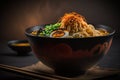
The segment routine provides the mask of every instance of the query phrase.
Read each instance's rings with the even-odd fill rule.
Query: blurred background
[[[34,54],[27,56],[16,56],[16,52],[14,52],[10,49],[8,48],[7,43],[9,40],[13,40],[20,39],[18,40],[25,39],[26,39],[25,33],[25,29],[31,26],[39,25],[44,24],[52,23],[57,22],[60,18],[62,16],[66,13],[72,12],[76,12],[84,16],[86,19],[88,23],[97,24],[101,24],[109,26],[115,29],[116,31],[116,33],[113,40],[113,43],[108,53],[99,63],[100,66],[103,67],[116,68],[120,69],[120,45],[120,17],[119,0],[0,0],[0,62],[1,64],[5,64],[22,67],[25,66],[31,65],[37,62],[38,60],[34,55]],[[2,76],[5,77],[7,76]]]
[[[116,30],[117,35],[115,36],[119,37],[120,31],[120,25],[119,21],[120,17],[119,6],[118,1],[112,0],[74,0],[0,0],[0,40],[4,42],[9,40],[18,39],[24,39],[26,38],[24,33],[25,29],[31,26],[33,26],[43,24],[53,23],[58,21],[61,16],[65,13],[73,12],[73,11],[78,13],[84,16],[86,19],[88,23],[98,24],[102,24],[115,28]]]

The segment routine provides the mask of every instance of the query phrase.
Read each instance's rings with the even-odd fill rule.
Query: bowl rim
[[[48,39],[84,39],[97,38],[108,37],[114,35],[116,31],[114,31],[116,30],[110,27],[111,26],[101,25],[103,24],[96,25],[92,24],[96,27],[95,28],[103,28],[104,26],[104,29],[107,28],[111,30],[112,30],[108,35],[102,36],[89,37],[81,38],[57,38],[47,37],[35,36],[27,32],[28,30],[35,27],[39,27],[47,25],[50,25],[48,24],[40,24],[42,25],[37,25],[29,27],[25,29],[25,35],[28,36],[37,38]],[[98,26],[99,26],[100,27],[98,27]]]
[[[8,40],[8,44],[7,42],[8,46],[13,46],[12,44],[13,44],[16,43],[14,44],[20,43],[24,43],[22,42],[27,43],[30,41],[26,40],[10,40],[9,42]],[[19,47],[17,46],[15,46],[15,47]]]

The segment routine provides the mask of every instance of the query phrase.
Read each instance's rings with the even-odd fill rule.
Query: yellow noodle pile
[[[78,37],[78,38],[81,37],[90,37],[99,36],[103,36],[108,35],[108,32],[107,31],[103,29],[98,29],[100,30],[95,29],[93,25],[87,23],[85,18],[81,15],[74,12],[70,13],[67,13],[61,18],[59,22],[61,23],[60,29],[63,29],[69,31],[71,37],[75,38]]]

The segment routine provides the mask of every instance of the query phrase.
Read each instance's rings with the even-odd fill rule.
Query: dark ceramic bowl
[[[33,51],[36,55],[40,61],[41,61],[48,66],[54,69],[56,73],[65,76],[76,76],[82,74],[86,71],[91,67],[97,63],[108,51],[111,45],[114,33],[115,33],[115,31],[109,27],[104,25],[99,25],[95,27],[98,28],[102,28],[107,30],[110,34],[106,36],[95,37],[83,38],[50,38],[44,37],[32,36],[30,33],[35,30],[37,30],[44,27],[44,25],[39,25],[41,26],[34,26],[27,29],[25,33],[31,45]]]
[[[29,40],[10,40],[12,41],[8,41],[8,44],[9,48],[10,48],[14,51],[18,53],[18,55],[25,55],[32,51],[31,47],[28,41]]]

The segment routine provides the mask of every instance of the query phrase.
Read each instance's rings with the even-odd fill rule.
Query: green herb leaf
[[[59,28],[61,24],[60,23],[56,23],[54,24],[46,25],[44,29],[39,35],[40,36],[44,36],[42,35],[46,36],[50,36],[51,33],[55,30]]]

